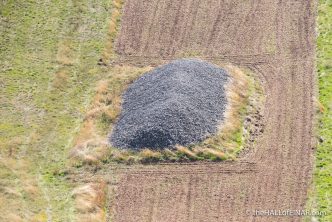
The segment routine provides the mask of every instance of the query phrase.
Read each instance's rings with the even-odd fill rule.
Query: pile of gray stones
[[[144,74],[129,86],[122,96],[123,101],[121,114],[114,126],[109,138],[112,145],[119,148],[139,150],[145,148],[156,149],[171,148],[178,144],[185,146],[199,142],[216,133],[223,120],[227,101],[225,90],[225,85],[229,79],[228,73],[223,69],[208,62],[197,59],[178,59],[164,65]]]

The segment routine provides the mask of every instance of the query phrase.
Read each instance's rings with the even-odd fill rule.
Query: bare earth
[[[116,50],[120,56],[117,62],[141,65],[156,64],[191,53],[211,61],[231,62],[237,65],[250,68],[258,74],[263,84],[267,96],[264,117],[265,131],[257,140],[254,148],[235,162],[217,163],[170,164],[145,166],[141,165],[127,166],[113,166],[104,174],[116,179],[109,179],[111,188],[110,197],[115,222],[140,222],[154,221],[158,222],[231,221],[301,221],[301,217],[293,216],[254,216],[254,210],[289,210],[305,209],[307,192],[311,179],[314,146],[313,131],[314,108],[313,99],[316,93],[314,64],[315,42],[315,28],[316,6],[314,0],[246,0],[210,0],[206,1],[194,0],[127,0],[124,7],[120,32],[116,44]]]

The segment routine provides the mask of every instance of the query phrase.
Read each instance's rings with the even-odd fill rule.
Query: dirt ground
[[[171,222],[256,221],[301,221],[303,217],[293,216],[255,216],[255,210],[298,210],[305,209],[307,191],[311,180],[314,146],[313,124],[314,108],[313,98],[316,94],[316,84],[314,64],[315,42],[315,26],[316,8],[315,1],[297,0],[288,1],[280,0],[244,0],[210,0],[206,1],[192,0],[155,0],[151,1],[139,0],[127,0],[124,7],[120,32],[116,42],[116,51],[120,55],[117,62],[141,65],[148,64],[157,64],[163,61],[187,55],[197,55],[208,60],[228,62],[251,69],[259,75],[267,96],[264,117],[265,131],[257,140],[254,148],[233,163],[208,163],[118,166],[113,166],[102,175],[109,180],[112,219],[116,222],[163,221]]]

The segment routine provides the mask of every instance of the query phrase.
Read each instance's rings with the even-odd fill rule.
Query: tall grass
[[[106,206],[107,186],[105,182],[99,181],[100,182],[91,183],[83,185],[77,187],[73,190],[72,195],[75,200],[75,204],[77,213],[77,217],[79,221],[86,222],[102,222],[106,221],[106,214],[105,210]]]

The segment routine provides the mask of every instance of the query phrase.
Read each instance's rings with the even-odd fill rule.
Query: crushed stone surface
[[[225,84],[228,82],[229,76],[225,70],[210,63],[196,59],[179,59],[157,68],[145,74],[139,78],[129,86],[122,96],[123,101],[121,113],[116,123],[110,136],[110,141],[113,146],[120,148],[129,148],[137,150],[145,148],[157,149],[169,147],[176,145],[187,145],[199,142],[211,135],[217,132],[219,126],[222,121],[227,102],[225,91]]]

